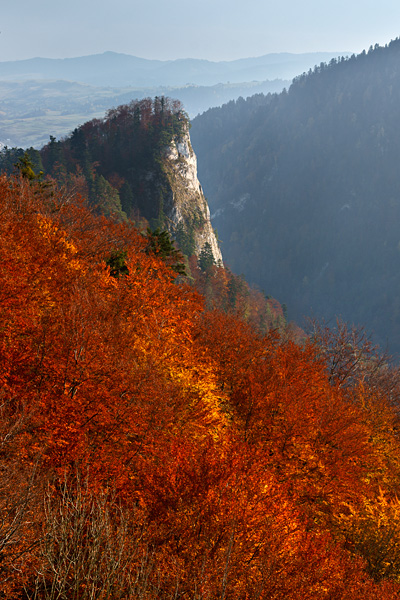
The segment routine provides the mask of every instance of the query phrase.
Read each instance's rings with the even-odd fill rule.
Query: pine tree
[[[146,236],[148,240],[147,253],[152,253],[160,258],[175,272],[179,275],[186,276],[185,266],[183,262],[183,257],[180,251],[177,250],[168,232],[164,230],[162,231],[158,228],[153,231],[148,227]]]
[[[211,246],[207,241],[200,252],[198,264],[202,271],[209,272],[212,267],[215,266],[215,261]]]

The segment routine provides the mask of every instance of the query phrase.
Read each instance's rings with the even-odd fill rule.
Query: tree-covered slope
[[[71,135],[58,141],[52,136],[49,144],[40,151],[34,149],[6,148],[0,152],[0,170],[9,174],[18,172],[31,181],[41,181],[44,186],[58,186],[67,197],[79,193],[89,201],[92,211],[109,217],[117,221],[135,223],[147,241],[148,248],[152,250],[203,293],[208,307],[218,307],[227,312],[233,312],[264,332],[272,328],[285,329],[287,324],[285,312],[278,302],[247,284],[243,277],[234,274],[224,267],[217,237],[211,225],[208,205],[197,176],[197,161],[191,145],[188,120],[180,102],[163,97],[149,98],[118,107],[108,112],[104,118],[91,120],[73,131]],[[124,252],[123,248],[110,258],[112,268],[118,270],[123,264]],[[296,326],[290,325],[290,335],[303,335]]]
[[[295,79],[287,94],[254,97],[230,103],[219,109],[211,109],[193,121],[192,138],[199,162],[199,171],[223,245],[224,258],[234,271],[244,273],[247,278],[287,304],[290,317],[300,320],[302,316],[314,314],[330,319],[335,315],[366,326],[384,346],[387,340],[391,351],[400,351],[400,280],[398,273],[400,254],[400,174],[399,169],[400,147],[400,40],[395,40],[385,47],[376,47],[348,59],[333,60]]]
[[[59,184],[70,190],[78,191],[90,201],[94,209],[103,214],[118,219],[129,219],[148,224],[153,228],[166,229],[177,240],[186,256],[200,255],[205,247],[210,247],[214,263],[223,263],[218,243],[210,222],[208,206],[197,177],[197,161],[190,142],[188,118],[180,102],[163,97],[153,99],[148,98],[109,110],[103,119],[94,119],[75,129],[70,136],[58,141],[52,135],[49,143],[39,151],[30,148],[27,154],[36,169],[42,171],[44,175],[56,178]],[[15,168],[15,163],[24,156],[23,150],[5,148],[0,154],[0,167],[10,174]]]
[[[272,331],[263,336],[235,316],[205,309],[203,298],[177,276],[148,246],[145,238],[131,224],[93,215],[79,196],[25,177],[0,177],[0,515],[0,595],[8,600],[120,600],[174,598],[207,600],[259,598],[263,600],[394,600],[400,596],[400,471],[398,429],[398,375],[376,356],[362,339],[343,326],[335,336],[318,327],[313,340],[297,345]],[[124,251],[124,268],[115,273],[116,251]]]

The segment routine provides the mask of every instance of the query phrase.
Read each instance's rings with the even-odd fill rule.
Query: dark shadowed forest
[[[400,40],[395,40],[385,47],[377,46],[357,56],[332,61],[296,78],[287,93],[242,99],[208,111],[194,120],[191,134],[199,165],[199,175],[209,201],[214,224],[218,230],[226,263],[233,269],[287,305],[289,317],[301,322],[304,316],[312,315],[334,322],[337,315],[374,333],[374,339],[393,353],[400,352],[400,280],[398,276],[400,245],[398,226],[400,219],[400,177],[399,173],[400,139]]]

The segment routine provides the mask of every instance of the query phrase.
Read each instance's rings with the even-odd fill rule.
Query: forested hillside
[[[180,139],[188,128],[188,119],[180,102],[163,97],[152,99],[148,98],[109,110],[104,118],[92,120],[77,128],[68,136],[60,140],[50,135],[50,142],[39,151],[30,148],[27,155],[36,171],[54,177],[60,185],[81,193],[99,212],[117,219],[144,219],[153,227],[165,227],[164,203],[168,184],[164,153],[175,138]],[[15,169],[15,165],[25,153],[21,148],[5,148],[0,156],[0,165],[3,171],[11,174]]]
[[[247,279],[287,304],[290,317],[300,322],[303,316],[315,315],[330,320],[337,315],[368,328],[384,348],[387,342],[392,353],[400,352],[400,280],[398,273],[400,254],[400,166],[400,40],[395,40],[385,47],[376,47],[348,59],[333,60],[295,79],[288,92],[277,95],[259,95],[210,110],[194,120],[191,134],[199,165],[199,172],[220,237],[226,263],[236,272],[244,273]]]
[[[41,151],[31,148],[26,152],[20,148],[5,148],[0,154],[0,170],[9,174],[19,172],[31,181],[41,181],[43,185],[57,185],[66,195],[79,193],[88,200],[92,210],[113,220],[135,224],[147,241],[148,246],[172,265],[176,272],[184,276],[202,293],[209,308],[217,306],[226,312],[234,312],[263,332],[275,327],[282,331],[287,328],[286,316],[280,304],[257,289],[248,285],[242,276],[236,275],[223,266],[217,238],[211,226],[208,206],[197,177],[196,158],[191,147],[188,118],[180,102],[163,96],[122,105],[107,112],[104,118],[91,120],[73,131],[71,135],[58,141],[52,135],[50,142]],[[296,326],[289,325],[291,335],[301,335]],[[122,264],[124,256],[120,254],[112,259]]]
[[[399,376],[370,346],[362,334],[341,324],[336,334],[316,325],[313,338],[298,345],[274,329],[263,335],[235,315],[205,308],[203,298],[171,269],[145,236],[130,223],[95,215],[77,193],[37,180],[25,165],[17,177],[0,176],[0,414],[0,594],[8,600],[170,599],[359,600],[392,600],[400,597],[400,443],[398,438]]]

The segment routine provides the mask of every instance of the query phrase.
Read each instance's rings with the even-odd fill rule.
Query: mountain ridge
[[[214,223],[224,243],[224,259],[231,268],[287,304],[290,316],[301,323],[304,315],[323,318],[329,322],[339,316],[349,322],[368,328],[382,347],[389,346],[390,352],[398,353],[400,349],[400,316],[398,302],[400,283],[397,272],[400,239],[396,232],[400,217],[400,181],[397,162],[400,151],[398,131],[400,96],[400,40],[395,40],[385,47],[378,46],[348,59],[334,60],[296,78],[288,92],[266,97],[259,96],[230,103],[221,108],[212,109],[193,120],[191,134],[199,165],[199,175],[209,200]]]
[[[126,85],[184,85],[191,83],[202,85],[214,85],[220,83],[273,79],[277,78],[290,79],[318,63],[344,54],[340,52],[323,52],[296,54],[286,53],[271,53],[259,57],[238,59],[231,61],[211,61],[204,59],[193,59],[189,58],[163,61],[143,58],[109,51],[104,53],[72,58],[56,59],[40,57],[18,61],[10,61],[0,62],[0,80],[19,79],[29,79],[65,78],[90,84],[115,86]],[[126,68],[137,69],[137,73],[123,73]],[[102,72],[92,71],[101,64]]]

